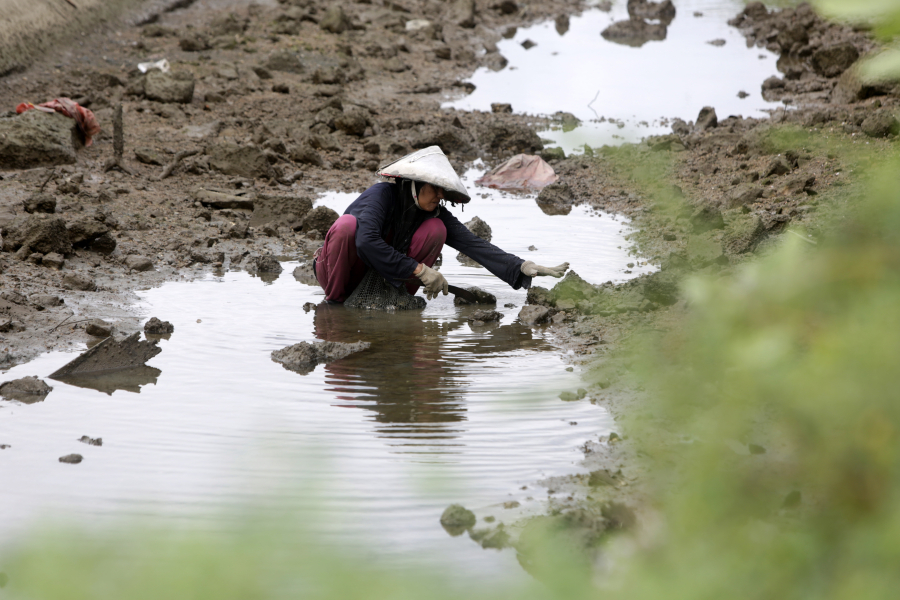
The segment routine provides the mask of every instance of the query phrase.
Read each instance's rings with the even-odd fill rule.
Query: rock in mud
[[[317,364],[343,359],[352,354],[368,349],[372,344],[361,341],[350,343],[320,341],[318,342],[302,342],[271,352],[272,360],[281,364],[287,369],[302,374],[308,373],[315,369]]]
[[[474,526],[476,522],[476,518],[473,512],[458,504],[452,504],[443,512],[440,518],[440,523],[449,534],[453,536],[458,536]]]
[[[213,18],[209,26],[209,31],[212,36],[219,36],[234,35],[243,33],[247,28],[249,24],[249,20],[232,12],[222,13]]]
[[[324,238],[330,228],[339,217],[337,212],[325,206],[319,206],[310,211],[303,220],[302,232],[318,231],[320,235]]]
[[[533,130],[523,125],[498,122],[492,122],[479,132],[478,137],[479,142],[489,149],[506,151],[512,154],[539,152],[543,147],[543,143]]]
[[[277,71],[293,73],[303,73],[305,69],[302,63],[295,54],[287,50],[276,50],[268,56],[267,60],[263,66],[271,71]]]
[[[109,254],[113,252],[117,246],[117,242],[111,233],[105,233],[91,241],[88,246],[90,250],[104,254]]]
[[[100,319],[95,319],[88,322],[85,327],[85,332],[90,336],[103,338],[108,337],[112,334],[113,326],[109,323]]]
[[[71,454],[61,457],[58,459],[60,463],[73,464],[78,464],[83,461],[83,456],[79,454]]]
[[[179,42],[179,47],[186,52],[199,52],[205,50],[210,49],[210,45],[209,40],[206,35],[198,31],[189,31],[180,37]]]
[[[232,175],[254,179],[267,177],[270,171],[268,160],[264,152],[256,147],[231,143],[220,143],[207,149],[210,167],[226,175]]]
[[[848,42],[843,42],[821,48],[813,53],[810,59],[810,63],[816,73],[822,76],[830,78],[839,76],[856,62],[860,56],[859,52],[855,46]]]
[[[152,270],[154,267],[152,260],[147,257],[136,255],[130,255],[125,258],[125,266],[132,271],[142,272]]]
[[[627,9],[629,16],[633,19],[641,19],[658,20],[667,25],[673,21],[676,15],[676,8],[671,0],[665,0],[661,2],[650,2],[646,0],[628,0],[627,5]]]
[[[605,29],[601,34],[604,39],[616,43],[633,47],[640,47],[650,41],[662,41],[666,39],[667,33],[667,26],[663,24],[652,24],[648,23],[642,19],[628,19],[630,20],[616,22]]]
[[[764,177],[785,175],[791,171],[792,167],[785,157],[779,156],[773,158],[764,172]]]
[[[0,118],[0,169],[28,169],[48,165],[72,164],[76,162],[75,143],[77,137],[73,120],[57,113],[47,113],[37,110],[30,110],[18,116]]]
[[[781,187],[782,192],[789,196],[793,196],[810,192],[816,180],[815,176],[803,174],[800,174],[786,179]]]
[[[311,261],[295,268],[292,274],[295,279],[302,284],[314,286],[319,286],[319,283],[315,276],[312,266],[312,262]]]
[[[468,321],[473,323],[473,324],[493,322],[499,322],[503,316],[500,312],[492,310],[477,310],[468,317]]]
[[[44,214],[25,214],[16,218],[4,231],[4,247],[10,249],[30,248],[31,251],[46,254],[53,252],[64,254],[71,251],[71,244],[65,222],[61,217]]]
[[[475,27],[475,19],[476,7],[475,0],[454,0],[451,5],[448,16],[449,21],[461,27],[470,29]]]
[[[546,323],[550,317],[551,313],[550,309],[544,306],[526,305],[519,310],[518,319],[522,324],[530,326]]]
[[[33,376],[10,381],[0,384],[0,396],[8,400],[15,400],[26,404],[30,404],[43,401],[53,388],[37,377]]]
[[[492,241],[492,231],[490,226],[485,221],[476,216],[464,224],[472,233],[488,242]]]
[[[662,271],[658,271],[643,278],[643,287],[642,292],[644,297],[648,300],[664,306],[669,306],[678,302],[679,290],[679,279],[678,275],[670,272]]]
[[[96,291],[97,287],[94,281],[86,275],[79,273],[71,272],[73,273],[67,273],[63,278],[63,287],[66,289],[82,291]]]
[[[134,151],[135,158],[141,163],[155,166],[164,166],[164,159],[155,151],[149,148],[136,148]]]
[[[715,108],[708,106],[702,108],[699,114],[696,123],[697,130],[705,131],[705,130],[717,127],[718,123],[718,119],[716,113]]]
[[[103,445],[103,441],[102,438],[92,438],[86,435],[81,437],[78,441],[90,445],[99,447]]]
[[[56,307],[64,305],[66,303],[59,296],[50,294],[35,294],[29,298],[30,302],[34,305],[43,309]]]
[[[352,136],[361,137],[364,135],[369,123],[368,115],[363,111],[359,109],[353,109],[342,114],[335,119],[334,124],[336,129]]]
[[[760,186],[751,184],[737,187],[729,193],[727,200],[727,208],[738,208],[755,202],[763,196],[764,189]]]
[[[80,215],[68,222],[66,226],[69,239],[72,245],[84,247],[89,246],[91,242],[108,232],[109,228],[106,224],[98,220],[95,215]]]
[[[754,249],[764,232],[764,226],[758,214],[754,213],[734,215],[726,225],[724,235],[722,239],[722,248],[727,254],[737,255],[750,252]]]
[[[860,126],[864,134],[873,138],[883,138],[900,133],[900,123],[893,111],[886,109],[882,109],[867,117]]]
[[[169,321],[162,321],[156,317],[152,317],[144,326],[144,331],[146,334],[157,335],[163,335],[172,334],[174,331],[174,327]]]
[[[841,75],[832,93],[830,100],[832,104],[849,104],[872,97],[895,93],[897,89],[898,82],[894,80],[872,80],[862,77],[858,65],[854,65]]]
[[[252,258],[248,262],[247,267],[247,271],[253,273],[280,273],[284,270],[280,263],[274,255],[269,254]]]
[[[155,70],[150,72],[145,76],[143,93],[148,99],[166,103],[178,103],[187,104],[192,101],[195,85],[193,75],[188,72],[163,73]]]
[[[50,253],[43,256],[41,261],[41,265],[55,270],[61,270],[65,264],[65,260],[62,254],[56,253]]]
[[[415,148],[424,148],[435,145],[439,146],[449,155],[471,155],[474,151],[472,145],[464,131],[451,125],[440,125],[436,127],[428,127],[421,130],[411,139],[411,145]]]
[[[55,213],[57,203],[55,198],[51,194],[43,193],[35,193],[28,199],[24,203],[25,212],[30,213],[40,213],[51,214]]]
[[[324,160],[320,154],[310,145],[306,143],[300,143],[290,148],[290,159],[298,163],[305,164],[309,164],[320,167],[324,166]]]
[[[709,234],[701,234],[689,236],[686,248],[687,256],[690,263],[696,268],[702,268],[710,265],[714,263],[720,264],[728,260],[723,261],[724,258],[722,244]]]
[[[574,193],[566,183],[553,183],[543,188],[537,197],[536,202],[538,206],[544,214],[551,215],[566,215],[570,213],[575,199]]]
[[[477,296],[478,304],[496,305],[496,297],[492,294],[472,285],[472,287],[463,288]],[[464,299],[458,296],[454,297],[454,305],[457,306],[470,305],[471,303]]]
[[[550,307],[554,307],[554,304],[551,292],[547,289],[540,286],[533,286],[528,289],[526,297],[526,304]]]
[[[725,226],[721,211],[716,207],[705,206],[695,210],[691,216],[690,220],[694,233],[700,233],[715,229],[721,229]]]
[[[331,4],[320,21],[318,26],[323,30],[331,33],[338,34],[342,33],[350,28],[350,21],[339,4]]]
[[[253,211],[249,225],[253,227],[259,227],[269,224],[275,227],[286,226],[292,228],[301,226],[304,218],[312,209],[313,203],[311,199],[305,197],[260,195],[254,200]]]

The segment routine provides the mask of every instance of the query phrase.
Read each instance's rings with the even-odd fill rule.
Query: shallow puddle
[[[140,313],[173,322],[175,333],[159,342],[163,351],[133,376],[80,381],[78,386],[49,381],[55,388],[44,401],[29,405],[0,401],[0,443],[11,445],[0,453],[5,492],[0,497],[0,536],[8,541],[47,517],[93,526],[114,525],[119,517],[186,519],[214,524],[234,505],[281,507],[293,513],[314,508],[316,517],[307,525],[326,540],[376,544],[378,559],[407,566],[426,561],[484,579],[523,576],[512,552],[482,551],[464,536],[452,539],[439,525],[440,513],[456,501],[503,519],[502,501],[517,500],[526,505],[547,499],[547,490],[533,485],[541,477],[578,472],[582,443],[612,430],[610,415],[587,401],[562,403],[558,392],[579,387],[578,372],[569,372],[548,331],[521,326],[514,320],[525,296],[481,269],[464,266],[445,248],[442,272],[455,285],[477,285],[495,294],[504,317],[498,326],[473,327],[465,320],[473,309],[453,306],[452,296],[439,298],[422,311],[379,313],[326,306],[304,313],[303,303],[322,301],[322,289],[298,283],[290,274],[296,263],[285,261],[283,274],[267,281],[236,270],[189,283],[173,282],[141,293]],[[530,197],[473,188],[473,170],[465,179],[476,196],[462,217],[480,216],[492,226],[496,245],[548,265],[569,260],[578,273],[593,282],[622,279],[652,269],[643,265],[626,274],[629,257],[622,237],[624,222],[579,206],[568,216],[544,216]],[[371,349],[300,376],[269,359],[272,350],[313,339],[371,342]],[[29,375],[44,377],[75,357],[73,353],[52,353],[2,374],[2,381]],[[319,202],[342,211],[355,195],[330,193]],[[81,465],[60,464],[57,459],[73,452],[85,456]],[[101,448],[77,442],[82,435],[104,439]]]
[[[628,19],[625,0],[618,0],[609,13],[595,8],[570,18],[568,30],[561,33],[553,21],[518,29],[512,38],[501,40],[497,49],[510,63],[498,73],[482,67],[468,80],[477,86],[472,94],[446,105],[461,109],[491,111],[491,103],[510,103],[516,113],[551,115],[559,111],[571,113],[583,123],[579,127],[540,132],[541,137],[553,140],[569,153],[587,143],[592,147],[638,141],[646,136],[671,132],[669,119],[695,120],[702,107],[714,106],[720,119],[733,115],[761,117],[782,104],[765,102],[761,96],[761,83],[776,72],[777,55],[758,47],[748,48],[740,32],[726,23],[746,6],[741,0],[673,0],[678,11],[663,41],[649,41],[637,48],[608,41],[599,34],[613,22]],[[522,44],[528,40],[536,44],[527,50]],[[742,90],[750,95],[743,99],[737,96]],[[717,40],[726,42],[720,46],[708,44]]]

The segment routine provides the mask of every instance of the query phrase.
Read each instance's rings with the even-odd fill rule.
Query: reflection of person
[[[490,328],[490,334],[482,336],[457,336],[450,342],[452,332],[467,325],[465,320],[449,321],[425,319],[413,311],[382,312],[375,319],[369,311],[348,310],[341,306],[320,305],[316,309],[313,322],[315,338],[322,340],[351,343],[363,339],[373,344],[369,350],[324,365],[326,390],[334,395],[337,406],[373,411],[380,432],[391,436],[422,440],[427,436],[431,445],[458,437],[461,427],[452,424],[467,420],[466,394],[473,369],[487,378],[494,369],[498,372],[507,367],[496,358],[506,353],[535,352],[549,349],[544,338],[535,336],[530,328],[517,323]]]
[[[387,281],[397,287],[404,284],[411,295],[422,285],[428,299],[448,293],[448,282],[433,266],[445,243],[468,256],[514,288],[530,287],[532,277],[542,275],[561,277],[568,268],[568,262],[549,269],[506,252],[470,232],[442,203],[468,203],[470,199],[462,182],[439,147],[432,146],[401,158],[380,170],[380,174],[391,179],[368,188],[346,210],[328,231],[323,247],[316,252],[313,268],[329,302],[343,302],[361,281],[368,267],[373,268]]]

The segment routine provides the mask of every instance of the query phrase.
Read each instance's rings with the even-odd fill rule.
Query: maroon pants
[[[351,215],[342,215],[332,226],[326,234],[324,245],[318,253],[316,264],[316,276],[325,293],[327,300],[343,302],[358,285],[365,274],[367,267],[357,254],[355,238],[357,226],[356,218]],[[447,233],[445,225],[439,218],[429,218],[417,229],[412,238],[408,255],[415,260],[430,267],[434,264],[446,240]],[[405,285],[411,295],[421,286],[416,278]],[[408,277],[413,277],[411,272]]]

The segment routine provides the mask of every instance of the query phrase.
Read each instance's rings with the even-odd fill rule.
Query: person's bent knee
[[[356,217],[352,215],[343,215],[336,220],[327,233],[326,239],[341,240],[351,239],[355,238],[357,223]]]
[[[425,241],[427,245],[432,245],[437,244],[442,245],[446,242],[447,234],[447,230],[445,225],[440,219],[432,218],[424,222],[420,228],[421,234],[425,236]]]

